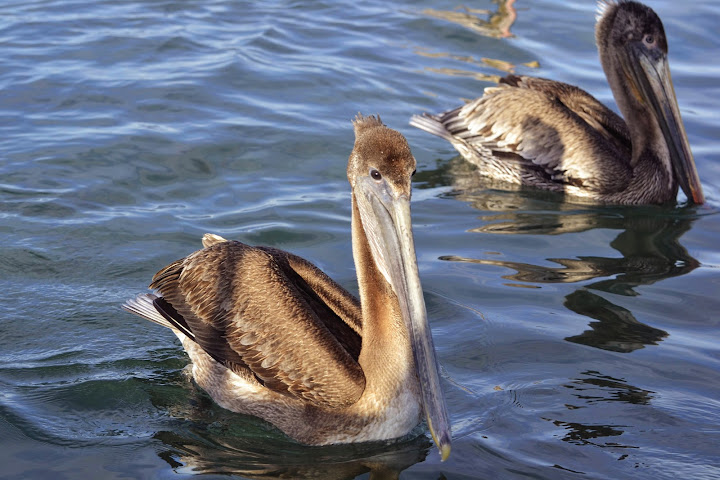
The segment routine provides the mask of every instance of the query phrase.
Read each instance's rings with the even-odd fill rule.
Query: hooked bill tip
[[[441,461],[444,462],[449,457],[451,450],[451,445],[450,434],[449,430],[440,432],[436,432],[435,428],[434,428],[431,420],[428,416],[426,419],[432,437],[439,451],[441,457]],[[438,437],[438,433],[442,434]]]
[[[446,461],[450,454],[451,450],[451,445],[447,444],[440,446],[439,448],[442,462]]]

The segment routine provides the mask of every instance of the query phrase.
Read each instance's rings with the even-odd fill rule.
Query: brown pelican
[[[679,185],[690,201],[699,204],[705,202],[702,189],[679,111],[667,60],[667,41],[661,21],[653,10],[636,1],[600,2],[596,30],[596,41],[602,66],[625,121],[590,95],[577,87],[545,79],[512,75],[504,78],[497,87],[486,88],[484,96],[456,109],[437,115],[412,116],[412,125],[450,141],[463,156],[478,167],[482,174],[512,182],[564,193],[593,202],[631,204],[675,202]]]
[[[450,430],[418,272],[410,219],[411,178],[417,164],[403,135],[384,126],[379,117],[358,115],[353,123],[356,138],[346,171],[352,190],[352,242],[360,293],[359,301],[308,261],[284,251],[268,247],[255,247],[209,234],[203,238],[204,248],[165,267],[155,275],[150,286],[160,294],[143,294],[123,305],[127,311],[174,330],[192,361],[194,380],[223,408],[265,419],[299,442],[314,445],[394,439],[408,434],[424,417],[444,461],[450,453]]]

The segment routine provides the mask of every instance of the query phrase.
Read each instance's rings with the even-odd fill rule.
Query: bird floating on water
[[[510,75],[502,79],[498,86],[486,88],[483,96],[465,105],[438,115],[414,115],[409,124],[447,140],[484,175],[514,183],[563,193],[592,202],[626,204],[656,204],[675,201],[679,185],[692,203],[704,204],[703,192],[678,107],[667,60],[667,41],[661,20],[651,8],[636,1],[599,1],[595,35],[601,63],[624,120],[586,92],[572,85],[536,77]]]
[[[417,164],[403,135],[383,125],[379,117],[358,115],[353,123],[356,139],[346,170],[352,191],[352,243],[359,287],[359,300],[306,260],[284,251],[268,247],[255,247],[206,233],[202,249],[159,270],[149,286],[159,294],[143,294],[125,303],[123,309],[171,329],[179,337],[193,364],[193,378],[219,405],[232,411],[262,417],[299,442],[314,445],[385,440],[405,436],[425,418],[443,460],[450,455],[451,433],[418,272],[410,216],[411,180]]]

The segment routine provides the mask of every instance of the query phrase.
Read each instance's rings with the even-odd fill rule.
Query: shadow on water
[[[581,374],[584,377],[573,379],[566,387],[574,392],[574,396],[583,403],[590,404],[604,402],[624,402],[632,404],[641,405],[649,404],[654,392],[649,391],[627,384],[624,380],[601,374],[600,372],[594,371],[586,371]],[[568,405],[568,408],[582,408],[577,405],[574,406]]]
[[[589,445],[600,448],[623,449],[638,449],[638,446],[620,442],[620,437],[626,433],[628,425],[617,424],[616,409],[611,404],[619,402],[635,405],[649,405],[655,393],[629,384],[623,379],[611,377],[596,371],[583,371],[578,378],[573,378],[563,386],[569,390],[574,400],[565,404],[568,413],[560,416],[570,418],[556,419],[545,419],[564,430],[562,440],[568,443],[582,446]],[[572,413],[589,407],[593,407],[593,423],[587,423],[587,413],[573,418]],[[599,423],[606,419],[607,423]]]
[[[271,425],[257,418],[233,413],[220,408],[203,392],[196,387],[191,387],[193,393],[189,403],[178,416],[186,418],[181,425],[168,430],[157,431],[152,437],[163,444],[157,454],[177,473],[240,475],[244,478],[261,479],[289,478],[298,479],[351,479],[369,473],[369,478],[378,480],[397,479],[402,471],[415,464],[423,461],[434,446],[419,427],[405,440],[316,447],[298,444],[285,436]],[[169,407],[160,399],[161,408]]]
[[[550,258],[544,259],[560,266],[551,267],[526,263],[451,255],[441,256],[442,260],[474,263],[509,268],[516,272],[502,278],[525,284],[594,282],[585,285],[565,297],[564,307],[595,320],[589,324],[590,329],[565,340],[606,350],[627,353],[662,341],[669,333],[638,321],[630,310],[614,304],[595,291],[626,296],[637,296],[636,287],[687,274],[700,265],[680,243],[680,239],[691,227],[697,216],[696,207],[653,207],[581,206],[562,202],[561,195],[514,186],[475,175],[467,163],[458,157],[429,172],[424,180],[429,184],[447,182],[456,189],[451,195],[482,211],[495,212],[478,218],[486,223],[470,232],[503,235],[557,235],[582,232],[594,229],[609,229],[621,231],[609,245],[619,253],[620,257],[580,256],[573,258]]]
[[[310,447],[269,439],[267,434],[257,438],[248,437],[246,430],[233,436],[219,432],[212,425],[205,428],[195,427],[188,431],[163,431],[155,433],[154,438],[162,442],[167,448],[157,454],[172,467],[177,472],[240,475],[245,478],[260,479],[300,478],[349,479],[369,473],[369,478],[378,480],[397,479],[402,471],[424,460],[431,445],[425,437],[420,436],[408,442],[393,444],[364,444],[344,446]]]

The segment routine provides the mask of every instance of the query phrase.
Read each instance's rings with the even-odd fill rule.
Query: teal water
[[[505,71],[548,77],[579,85],[615,108],[593,47],[594,1],[517,1],[512,24],[505,4],[482,1],[465,11],[449,0],[402,2],[79,1],[5,1],[0,7],[0,233],[0,477],[5,478],[259,478],[368,478],[402,470],[401,478],[603,479],[720,478],[720,276],[719,272],[720,132],[720,6],[713,0],[651,2],[665,23],[676,92],[709,205],[698,207],[677,206],[632,208],[572,205],[533,191],[504,191],[478,178],[448,143],[407,126],[411,114],[446,109],[475,96]],[[144,289],[156,270],[196,249],[203,232],[286,249],[309,259],[350,290],[356,290],[349,234],[350,210],[345,168],[354,137],[350,121],[357,112],[374,113],[407,136],[418,162],[412,205],[416,250],[454,433],[453,455],[443,464],[425,434],[406,442],[317,448],[298,446],[258,420],[225,412],[194,386],[186,374],[187,357],[171,332],[120,311],[119,304]]]

